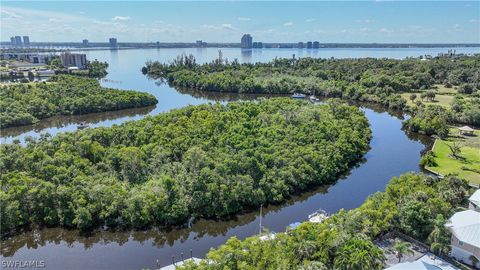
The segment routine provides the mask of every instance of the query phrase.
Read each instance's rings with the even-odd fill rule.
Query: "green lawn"
[[[455,95],[458,95],[457,87],[447,88],[443,85],[436,85],[431,89],[418,91],[416,92],[407,92],[400,94],[407,102],[407,106],[414,106],[414,102],[421,100],[420,96],[422,92],[435,91],[436,95],[434,101],[427,101],[425,98],[422,102],[426,105],[434,104],[443,106],[449,108],[454,99]],[[417,97],[413,103],[410,99],[411,94],[416,94]],[[469,99],[470,97],[469,95],[461,94],[465,99]]]
[[[454,96],[452,95],[444,95],[436,94],[435,99],[434,101],[427,101],[425,98],[422,102],[427,105],[431,104],[442,105],[440,106],[450,107],[453,100],[454,100]],[[422,94],[419,92],[415,92],[413,93],[402,93],[401,96],[405,99],[407,100],[407,105],[409,106],[413,106],[414,104],[410,99],[410,95],[415,93],[417,97],[414,101],[421,100],[420,95]]]
[[[426,169],[445,175],[451,173],[456,173],[463,178],[474,184],[480,184],[480,130],[475,130],[474,136],[460,136],[457,128],[451,128],[450,132],[451,136],[446,140],[437,139],[433,151],[436,155],[435,160],[438,166],[432,167],[426,167]],[[455,159],[451,156],[451,152],[447,144],[451,144],[455,142],[461,146],[461,151],[460,156],[464,159]]]

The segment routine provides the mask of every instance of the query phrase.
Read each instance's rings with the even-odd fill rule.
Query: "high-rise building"
[[[314,41],[313,44],[313,49],[317,49],[321,46],[320,45],[318,41]]]
[[[87,61],[86,60],[86,54],[83,54],[66,52],[60,55],[60,59],[63,66],[66,67],[76,67],[80,69],[85,69]]]
[[[22,45],[22,40],[21,36],[15,36],[15,41],[16,47],[21,47]]]
[[[23,36],[23,43],[25,47],[29,47],[30,45],[30,43],[29,36]]]
[[[114,49],[118,48],[117,39],[115,38],[110,38],[109,41],[110,48],[116,48]]]
[[[298,42],[298,43],[297,47],[301,49],[305,48],[304,47],[304,43],[302,42]]]
[[[250,34],[244,34],[241,39],[241,48],[244,49],[251,49],[253,46],[252,42],[253,40]]]
[[[16,44],[15,37],[11,37],[10,39],[12,48],[13,47],[16,47]]]
[[[88,47],[89,45],[89,40],[85,39],[83,39],[82,42],[82,46],[84,47]]]
[[[307,49],[312,49],[312,45],[313,46],[311,41],[308,41],[307,44]]]
[[[263,48],[263,43],[261,42],[253,42],[252,47],[255,48]]]

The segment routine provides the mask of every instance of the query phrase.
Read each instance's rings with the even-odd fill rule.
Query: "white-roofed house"
[[[471,209],[455,213],[448,221],[445,225],[450,231],[452,233],[451,244],[451,256],[462,262],[473,265],[472,257],[476,258],[478,263],[480,260],[480,214],[478,200],[480,193],[478,190],[469,198],[470,204],[470,208]]]
[[[469,199],[469,209],[479,212],[480,212],[480,190],[479,188]]]

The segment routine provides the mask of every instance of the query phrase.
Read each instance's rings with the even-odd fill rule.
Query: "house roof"
[[[466,131],[473,131],[475,130],[468,126],[462,126],[464,127],[460,127],[459,130]]]
[[[473,210],[467,210],[455,213],[449,220],[445,226],[450,229],[453,235],[461,241],[467,243],[476,247],[480,247],[480,213]]]
[[[479,189],[476,191],[470,196],[469,201],[480,207],[480,189]]]
[[[411,262],[407,262],[399,263],[388,268],[383,270],[460,270],[460,269],[441,259],[436,256],[434,260],[427,254],[420,258],[415,261]]]

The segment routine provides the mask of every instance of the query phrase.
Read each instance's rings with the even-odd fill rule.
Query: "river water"
[[[2,241],[0,251],[2,260],[43,260],[47,269],[130,269],[155,268],[157,258],[163,266],[171,263],[173,255],[177,261],[183,253],[186,258],[192,250],[193,256],[203,257],[210,248],[220,245],[233,236],[243,239],[259,232],[259,212],[252,212],[238,215],[228,220],[198,220],[190,227],[170,230],[152,229],[144,231],[111,232],[101,231],[88,236],[81,236],[76,230],[52,229],[33,230]],[[309,214],[320,208],[332,213],[342,209],[351,209],[357,207],[370,195],[378,191],[382,191],[391,178],[406,172],[420,170],[418,164],[422,150],[431,143],[431,139],[424,136],[409,134],[401,130],[402,113],[389,112],[380,107],[366,104],[357,104],[365,113],[369,120],[372,130],[371,149],[360,163],[336,183],[328,187],[320,187],[309,192],[294,196],[283,204],[264,207],[262,218],[262,226],[272,231],[282,231],[291,223],[306,220]],[[96,59],[109,62],[109,74],[102,85],[115,88],[140,90],[154,94],[160,102],[156,106],[139,109],[70,117],[56,117],[39,122],[35,125],[2,130],[2,143],[8,143],[15,139],[23,140],[28,136],[36,137],[45,132],[53,134],[75,130],[78,123],[85,121],[93,127],[111,125],[138,119],[188,105],[210,102],[225,102],[230,100],[255,98],[255,96],[240,96],[233,94],[207,94],[194,91],[175,89],[148,79],[140,73],[140,69],[147,60],[169,61],[181,53],[194,54],[201,63],[218,57],[218,49],[160,49],[105,51],[87,51],[87,59]],[[232,60],[236,58],[242,62],[266,61],[278,57],[291,57],[293,53],[298,57],[310,56],[315,57],[383,57],[400,58],[445,52],[451,48],[410,48],[408,49],[330,49],[307,51],[299,51],[292,49],[269,49],[247,52],[243,52],[238,49],[222,49],[223,57]],[[456,48],[457,53],[471,53],[478,52],[478,48]]]

